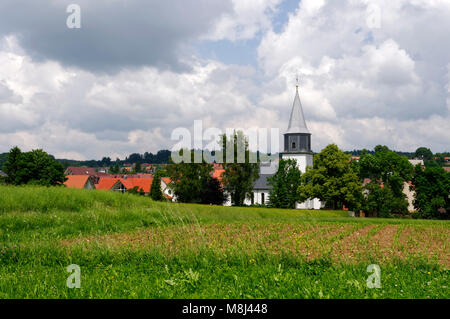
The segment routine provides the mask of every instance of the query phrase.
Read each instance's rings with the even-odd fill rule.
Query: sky
[[[317,152],[334,142],[343,150],[372,149],[379,143],[400,151],[412,151],[421,146],[429,147],[434,152],[450,151],[450,0],[185,0],[150,1],[128,0],[1,0],[0,5],[0,154],[16,145],[25,151],[40,148],[59,158],[84,159],[122,158],[131,153],[155,152],[161,149],[171,149],[176,142],[170,138],[177,127],[192,130],[195,120],[201,120],[204,128],[244,128],[278,128],[281,135],[286,129],[295,93],[296,75],[300,78],[300,95],[307,124],[312,134],[312,149]],[[66,9],[72,3],[80,7],[80,28],[69,28],[67,22],[73,12]]]

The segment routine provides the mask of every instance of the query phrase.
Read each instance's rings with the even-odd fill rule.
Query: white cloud
[[[288,22],[280,33],[270,31],[265,34],[258,49],[259,63],[269,81],[262,102],[267,107],[287,104],[286,86],[292,91],[296,72],[301,73],[301,97],[306,116],[310,121],[314,138],[321,146],[332,141],[347,149],[366,147],[371,148],[376,144],[385,143],[396,149],[411,150],[420,145],[430,146],[438,152],[449,148],[450,140],[445,131],[449,129],[450,118],[448,105],[449,94],[445,68],[450,61],[448,35],[450,27],[450,1],[372,1],[362,0],[326,1],[302,0],[295,14],[291,14]],[[381,15],[380,28],[372,28],[367,23],[367,5],[379,5]],[[281,87],[273,83],[284,83]],[[283,114],[288,111],[283,106]]]
[[[271,28],[271,17],[276,10],[278,5],[283,1],[281,0],[232,0],[233,8],[232,12],[223,13],[211,30],[204,36],[201,38],[208,40],[221,40],[225,39],[233,41],[240,40],[251,39],[261,31],[265,31]]]
[[[302,0],[279,34],[272,30],[272,16],[279,9],[280,0],[252,0],[248,1],[233,1],[231,10],[221,6],[213,6],[217,18],[209,19],[205,13],[191,13],[191,20],[200,14],[204,25],[215,27],[190,30],[188,38],[176,38],[176,43],[202,39],[235,41],[263,36],[258,49],[259,68],[226,64],[217,60],[200,60],[189,51],[177,51],[177,61],[191,67],[183,72],[169,68],[162,68],[156,63],[137,62],[116,72],[98,73],[84,66],[96,63],[96,57],[90,60],[88,50],[79,67],[69,67],[75,64],[49,56],[37,60],[14,36],[7,35],[0,43],[0,153],[17,144],[24,149],[42,148],[58,157],[82,159],[124,156],[133,152],[156,151],[163,148],[171,149],[170,132],[177,127],[192,127],[194,120],[203,119],[204,128],[213,127],[224,128],[279,127],[282,133],[286,128],[295,92],[295,73],[300,73],[300,94],[308,125],[313,134],[313,149],[317,152],[329,143],[336,143],[343,149],[370,148],[382,143],[399,150],[411,151],[420,146],[431,147],[434,152],[448,150],[450,113],[450,64],[448,34],[450,27],[450,2],[417,0],[380,1],[358,0],[328,1]],[[374,3],[381,7],[380,29],[372,28],[366,24],[367,6]],[[169,60],[173,60],[171,49],[167,47]],[[129,62],[119,58],[121,67]]]

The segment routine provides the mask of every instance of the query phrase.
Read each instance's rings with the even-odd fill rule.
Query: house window
[[[294,141],[292,144],[292,148],[295,149],[296,148],[296,144]]]
[[[254,203],[254,199],[255,195],[252,191],[251,198],[251,205],[255,204]]]
[[[261,193],[261,204],[265,204],[265,193]]]

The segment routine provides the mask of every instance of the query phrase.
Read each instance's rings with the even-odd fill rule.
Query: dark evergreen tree
[[[155,201],[159,201],[163,200],[163,195],[161,189],[161,175],[158,171],[154,176],[153,181],[151,187],[150,193],[150,197]]]

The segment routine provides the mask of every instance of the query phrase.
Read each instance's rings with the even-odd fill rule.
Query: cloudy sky
[[[398,150],[413,151],[420,146],[428,146],[435,152],[450,151],[450,0],[157,0],[148,1],[128,0],[1,0],[0,5],[0,154],[16,144],[25,150],[41,148],[60,158],[99,159],[103,156],[122,157],[130,153],[170,149],[176,143],[169,138],[176,127],[192,128],[194,120],[203,120],[203,127],[232,128],[286,128],[295,92],[295,75],[300,74],[300,93],[307,122],[312,133],[313,151],[319,151],[329,143],[336,143],[344,150],[371,148],[380,143]],[[81,9],[81,28],[67,28],[67,5],[77,3]]]

